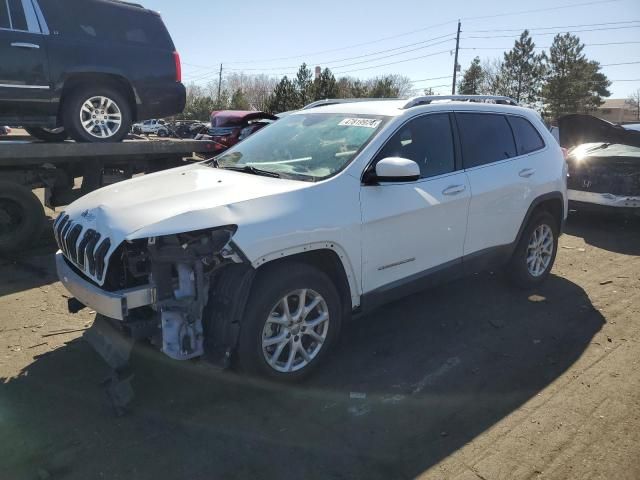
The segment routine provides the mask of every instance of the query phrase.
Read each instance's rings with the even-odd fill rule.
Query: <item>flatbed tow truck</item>
[[[68,204],[81,196],[105,185],[130,178],[136,174],[153,172],[186,164],[191,161],[199,161],[203,158],[194,158],[194,154],[203,157],[213,156],[214,144],[209,141],[172,139],[154,140],[134,138],[118,143],[78,143],[71,141],[48,143],[36,141],[27,136],[8,135],[0,137],[0,253],[7,253],[26,248],[38,239],[46,222],[44,207],[38,197],[33,193],[34,189],[45,188],[44,205],[52,209]],[[81,178],[83,182],[78,186],[76,180]]]

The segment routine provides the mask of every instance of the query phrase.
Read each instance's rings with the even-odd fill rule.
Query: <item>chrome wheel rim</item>
[[[305,367],[318,355],[326,341],[329,328],[329,313],[326,301],[319,293],[310,289],[300,289],[288,293],[275,304],[267,318],[261,336],[262,351],[265,360],[270,367],[281,373],[288,373],[297,371]]]
[[[539,277],[545,273],[551,262],[554,246],[553,230],[546,224],[540,224],[532,233],[527,249],[527,255],[526,259],[528,271],[533,277]]]
[[[85,131],[94,137],[99,138],[109,138],[116,134],[120,128],[122,123],[122,114],[118,105],[110,98],[103,96],[95,96],[86,100],[81,107],[80,116],[80,121],[82,126]]]

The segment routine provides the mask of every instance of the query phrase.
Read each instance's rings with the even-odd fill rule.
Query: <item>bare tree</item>
[[[635,120],[640,120],[640,89],[637,89],[629,95],[628,99],[625,102],[625,104],[629,105],[633,108],[634,112]]]

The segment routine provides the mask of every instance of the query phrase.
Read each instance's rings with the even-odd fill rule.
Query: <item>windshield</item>
[[[216,158],[219,168],[238,168],[249,167],[279,174],[284,177],[300,178],[314,181],[329,177],[343,169],[380,129],[385,117],[370,115],[365,116],[349,114],[311,113],[291,115],[280,120],[258,132]]]

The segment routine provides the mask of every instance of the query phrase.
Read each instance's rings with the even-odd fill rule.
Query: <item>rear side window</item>
[[[514,157],[516,156],[516,148],[511,128],[504,115],[477,113],[457,113],[456,117],[461,139],[464,168],[471,168]]]
[[[540,135],[533,125],[527,120],[521,117],[507,116],[512,128],[516,143],[518,154],[521,155],[533,152],[542,149],[545,145]]]
[[[379,160],[389,157],[399,157],[413,160],[419,165],[422,179],[452,172],[455,168],[455,159],[453,139],[449,114],[429,114],[410,121],[391,137],[376,159]]]
[[[8,0],[11,17],[12,26],[13,30],[19,30],[26,31],[28,30],[26,18],[23,6],[21,0]]]
[[[6,2],[2,0],[0,0],[0,28],[2,28],[9,29],[10,27],[9,16],[8,7]]]

